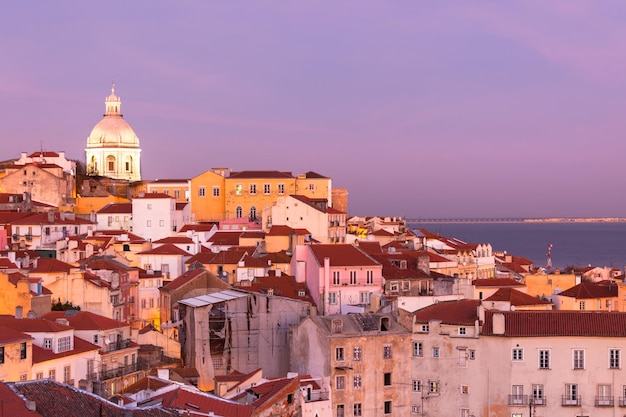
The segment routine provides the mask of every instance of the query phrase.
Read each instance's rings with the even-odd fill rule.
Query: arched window
[[[90,166],[91,164],[91,173],[96,174],[98,173],[98,167],[96,157],[92,155],[91,161]]]
[[[128,172],[132,173],[133,171],[133,161],[132,156],[127,156],[125,164],[125,171]]]
[[[107,170],[110,172],[114,172],[115,170],[115,157],[113,156],[108,156],[107,159]]]
[[[237,206],[236,209],[236,218],[241,218],[242,216],[242,208],[241,206]]]
[[[257,211],[255,206],[252,206],[250,209],[250,220],[256,220],[257,215]]]

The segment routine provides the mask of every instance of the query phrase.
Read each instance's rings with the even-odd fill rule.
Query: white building
[[[174,198],[168,195],[160,193],[147,193],[132,199],[132,232],[149,241],[155,241],[173,235],[177,210],[176,209],[176,202]]]

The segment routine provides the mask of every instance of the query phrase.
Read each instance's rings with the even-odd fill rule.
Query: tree
[[[64,302],[66,303],[61,303],[60,299],[59,298],[57,302],[52,304],[51,310],[54,311],[62,311],[75,310],[79,311],[81,310],[80,306],[76,306],[72,305],[69,301]]]

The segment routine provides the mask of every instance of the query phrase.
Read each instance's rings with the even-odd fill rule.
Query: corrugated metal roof
[[[214,293],[185,299],[178,301],[181,304],[187,305],[193,307],[199,307],[239,298],[247,296],[249,294],[241,292],[232,290],[225,290]]]

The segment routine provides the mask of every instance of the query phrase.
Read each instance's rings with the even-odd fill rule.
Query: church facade
[[[93,128],[87,140],[86,151],[86,167],[88,175],[97,176],[104,176],[116,179],[135,181],[141,181],[140,156],[141,151],[138,138],[131,126],[124,120],[121,110],[121,98],[115,94],[115,85],[111,89],[111,93],[105,100],[105,112],[102,119]]]

